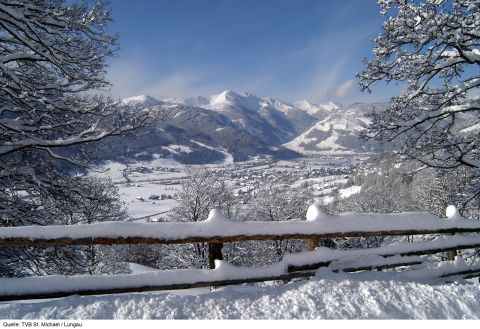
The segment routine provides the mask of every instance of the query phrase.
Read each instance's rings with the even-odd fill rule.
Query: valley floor
[[[0,318],[9,319],[246,319],[480,319],[480,284],[471,282],[449,283],[392,281],[388,273],[374,272],[362,274],[344,274],[322,273],[321,277],[306,281],[295,282],[276,287],[230,286],[211,291],[207,289],[198,289],[153,293],[136,293],[120,295],[94,296],[73,296],[54,300],[10,302],[0,303]]]

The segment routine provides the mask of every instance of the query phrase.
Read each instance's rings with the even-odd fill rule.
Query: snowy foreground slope
[[[449,284],[430,282],[412,282],[392,280],[389,273],[341,274],[320,273],[321,277],[276,287],[230,286],[211,292],[206,289],[198,289],[157,293],[139,293],[119,295],[79,297],[75,296],[55,300],[0,303],[0,318],[16,319],[25,318],[60,319],[296,319],[391,319],[480,319],[480,284],[466,282]]]

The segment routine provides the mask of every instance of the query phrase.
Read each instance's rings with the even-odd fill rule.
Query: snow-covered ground
[[[73,296],[54,300],[10,302],[0,303],[0,318],[19,319],[201,319],[440,319],[479,319],[480,284],[467,282],[447,284],[443,283],[395,281],[391,279],[389,273],[378,272],[361,274],[343,274],[323,273],[309,281],[294,282],[278,287],[228,286],[211,292],[206,288],[156,293],[135,293],[120,295],[94,296]]]
[[[339,191],[340,198],[347,198],[355,194],[360,193],[361,189],[361,186],[355,186],[355,185],[347,188],[341,189]]]
[[[163,319],[167,318],[186,319],[362,319],[366,318],[427,319],[479,319],[480,284],[472,281],[447,284],[431,279],[409,277],[386,272],[377,272],[350,274],[335,274],[328,270],[320,270],[317,278],[279,286],[262,287],[256,286],[229,286],[211,291],[206,288],[173,291],[96,296],[74,296],[58,299],[9,302],[0,303],[0,318],[18,319],[22,318],[67,319]],[[180,185],[174,182],[185,176],[184,167],[171,159],[157,159],[152,162],[130,164],[106,163],[100,176],[110,176],[119,188],[123,200],[134,217],[168,211],[174,204],[174,200],[148,200],[149,195],[172,194],[179,191]],[[304,183],[311,184],[323,193],[337,191],[341,197],[348,197],[360,191],[362,186],[342,187],[347,181],[343,174],[297,180],[293,185],[298,186]],[[352,227],[349,218],[354,217],[364,225],[373,226],[357,214],[334,216],[318,213],[307,222],[290,223],[294,226],[328,223],[332,227]],[[211,226],[228,233],[232,224],[228,220],[207,221],[201,225],[207,228]],[[277,170],[295,171],[294,162],[284,161],[275,165]],[[447,215],[451,220],[436,220],[440,226],[455,225],[456,212]],[[131,272],[148,273],[151,269],[137,265]],[[390,219],[398,226],[398,216],[409,219],[408,214],[397,214]],[[314,160],[308,159],[310,167],[322,167]],[[208,168],[232,165],[228,161]],[[341,158],[329,160],[333,163],[340,162]],[[125,231],[132,233],[132,226]],[[164,167],[175,171],[163,171]],[[416,217],[415,225],[421,225]],[[237,223],[241,226],[246,223]]]
[[[115,183],[119,190],[121,201],[124,202],[129,214],[135,219],[140,217],[143,222],[145,217],[165,214],[171,210],[177,203],[173,196],[180,191],[181,187],[176,181],[185,177],[185,166],[171,159],[157,158],[151,161],[131,163],[127,164],[115,162],[106,162],[90,173],[90,175],[110,178]],[[169,195],[171,198],[152,200],[148,198],[153,195]],[[177,147],[175,144],[169,147]]]
[[[196,144],[205,148],[220,152],[225,155],[225,159],[223,163],[225,165],[232,165],[234,162],[233,155],[220,148],[214,148],[205,144],[199,142],[194,140],[189,140],[192,142]]]
[[[182,180],[187,177],[186,166],[170,158],[162,158],[157,154],[153,154],[154,160],[123,163],[107,161],[92,170],[89,175],[108,178],[118,187],[121,200],[124,202],[129,214],[137,221],[143,222],[162,217],[167,217],[170,210],[178,204],[174,197],[181,189]],[[293,183],[291,187],[299,187],[305,184],[311,186],[315,195],[323,198],[316,200],[323,204],[327,204],[333,201],[333,195],[338,189],[343,187],[347,181],[345,174],[331,174],[325,173],[325,177],[307,178],[309,173],[313,170],[323,170],[327,168],[334,170],[348,171],[353,165],[364,160],[360,157],[356,158],[333,157],[306,158],[296,161],[283,161],[269,162],[252,160],[241,163],[233,164],[233,155],[223,150],[219,150],[225,154],[225,162],[199,166],[210,170],[224,173],[226,182],[233,183],[228,174],[233,172],[240,173],[242,178],[247,178],[251,181],[234,186],[235,191],[247,192],[254,189],[255,181],[261,175],[260,171],[269,172],[276,171],[275,176],[285,175],[287,181],[293,172],[298,179]],[[174,151],[189,152],[189,148],[173,144],[168,147]],[[153,200],[148,198],[153,195],[166,196],[162,199]],[[205,147],[210,147],[199,142],[192,140],[190,141]]]
[[[168,186],[152,183],[137,183],[139,184],[121,185],[118,187],[121,194],[122,201],[124,201],[127,207],[129,214],[134,218],[141,218],[146,216],[159,215],[169,212],[177,203],[174,199],[156,200],[151,200],[148,198],[152,195],[157,195],[168,194],[172,195],[178,192],[180,188],[178,185]]]

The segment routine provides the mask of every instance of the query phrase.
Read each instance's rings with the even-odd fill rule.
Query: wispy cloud
[[[349,98],[360,93],[356,87],[355,70],[361,70],[361,54],[358,58],[351,56],[362,46],[368,43],[371,37],[372,26],[367,21],[363,26],[347,27],[341,30],[334,30],[322,35],[305,48],[304,52],[310,52],[315,60],[312,66],[314,68],[310,82],[310,86],[305,91],[305,98],[315,102],[322,102],[332,100],[350,101]]]
[[[112,84],[111,95],[116,98],[123,98],[141,94],[146,94],[161,99],[173,97],[182,97],[186,96],[210,94],[219,90],[220,86],[211,83],[206,72],[201,72],[189,69],[171,73],[165,73],[156,71],[144,61],[136,59],[137,60],[121,60],[113,62],[108,71],[108,77]]]
[[[143,87],[144,79],[143,73],[143,68],[138,65],[134,61],[117,60],[112,63],[109,67],[107,77],[112,84],[111,95],[116,98],[123,98],[131,96],[136,95],[140,92]]]
[[[335,97],[339,99],[341,99],[351,95],[355,93],[355,80],[351,79],[350,79],[341,84],[335,91]]]
[[[319,67],[313,78],[310,82],[309,87],[306,91],[305,96],[308,100],[315,102],[321,102],[331,98],[331,86],[338,78],[341,73],[342,67],[343,65],[338,62],[333,64],[328,68]]]
[[[147,94],[162,99],[173,97],[181,97],[195,95],[201,95],[205,93],[210,93],[211,87],[201,81],[205,81],[205,78],[200,75],[195,74],[191,72],[177,72],[161,78],[153,83],[143,91]]]

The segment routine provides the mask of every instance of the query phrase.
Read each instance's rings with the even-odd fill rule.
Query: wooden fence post
[[[449,250],[447,253],[447,257],[449,261],[454,261],[457,255],[457,250],[453,249],[454,250]],[[452,236],[456,234],[451,234]]]
[[[457,208],[453,205],[450,205],[446,207],[445,215],[446,213],[447,220],[450,219],[452,220],[461,218],[461,216]],[[447,257],[449,261],[454,261],[456,256],[457,256],[457,250],[453,249],[454,250],[449,250],[447,253]],[[453,236],[456,234],[454,233],[449,234]]]
[[[215,260],[223,260],[222,250],[223,246],[223,243],[208,243],[208,263],[209,269],[215,269]]]
[[[449,262],[450,261],[454,261],[456,256],[457,256],[457,251],[455,250],[451,250],[447,252]]]
[[[307,251],[314,251],[316,247],[318,247],[320,244],[320,238],[310,238],[312,239],[307,239]]]

